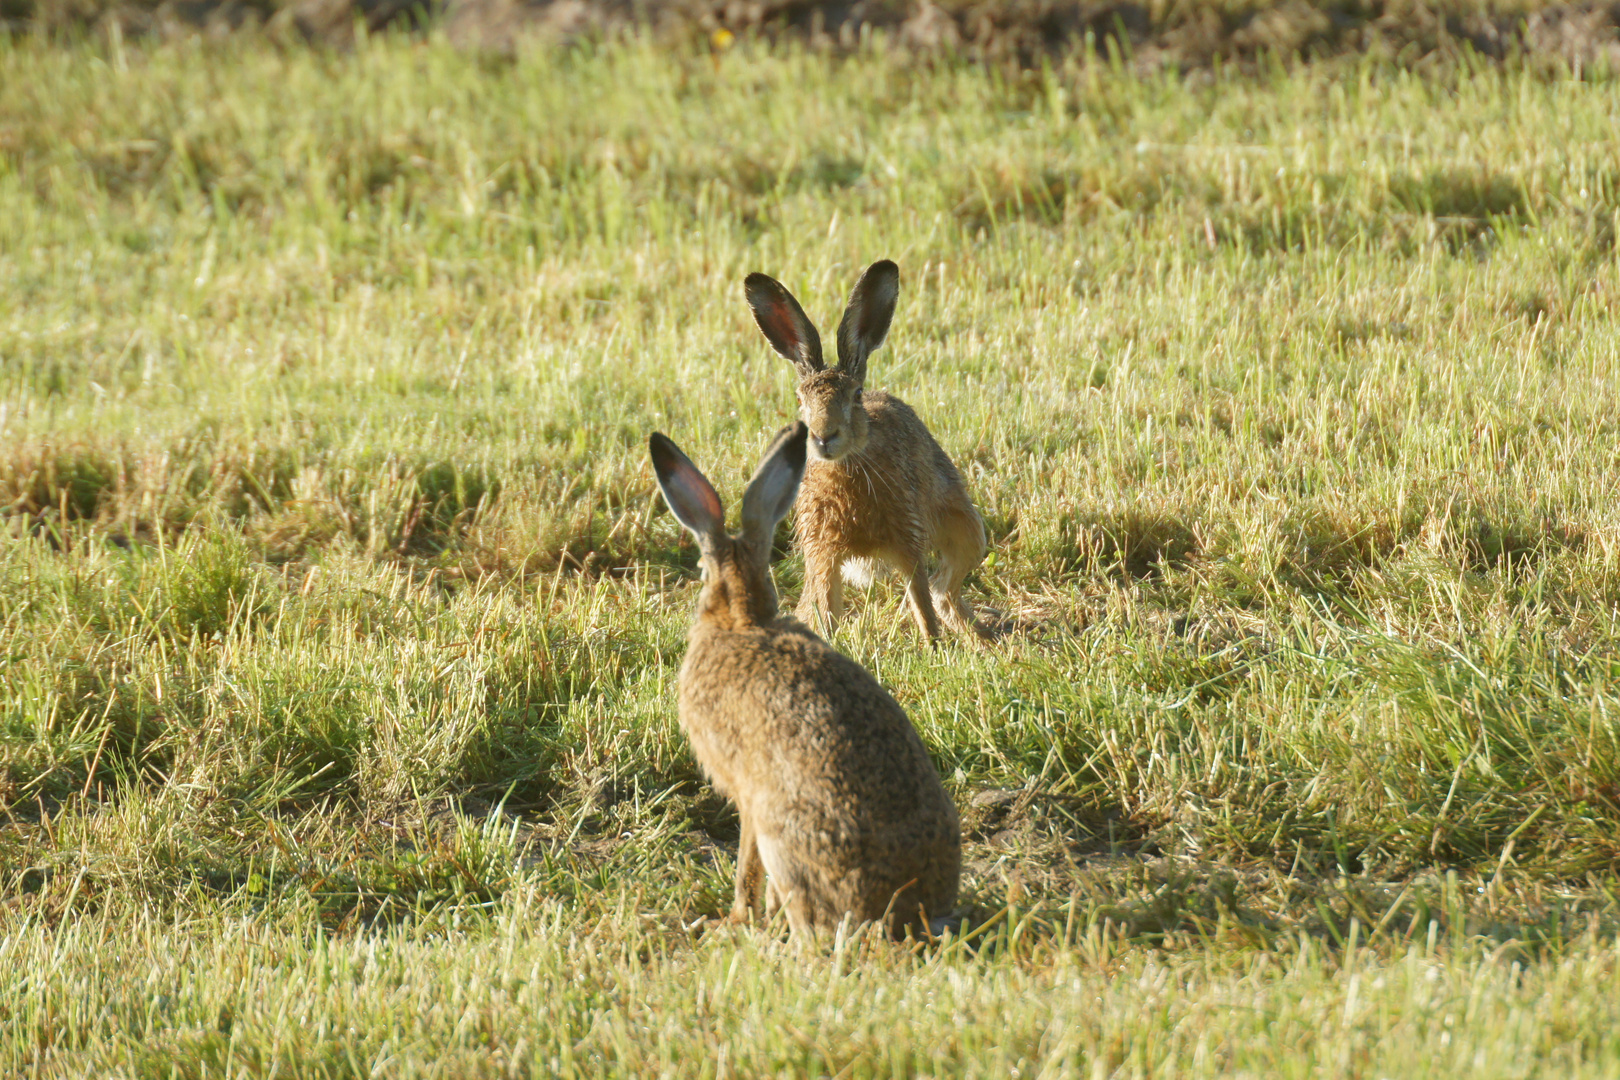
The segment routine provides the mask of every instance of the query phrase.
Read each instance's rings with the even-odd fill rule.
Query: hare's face
[[[798,388],[800,414],[809,431],[808,447],[810,456],[822,461],[837,461],[864,448],[868,439],[868,418],[862,402],[862,386],[843,370],[831,369],[817,372],[802,380]]]

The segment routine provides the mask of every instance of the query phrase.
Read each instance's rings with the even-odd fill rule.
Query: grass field
[[[1463,64],[1418,75],[1351,61],[1180,85],[1092,64],[1018,75],[871,53],[844,60],[741,46],[712,57],[627,45],[486,60],[431,43],[373,39],[349,56],[237,43],[58,47],[0,38],[0,1073],[48,1076],[906,1075],[1613,1076],[1620,1065],[1620,339],[1620,93],[1617,84]],[[1001,630],[991,645],[920,643],[891,582],[860,595],[833,642],[868,665],[909,710],[964,814],[971,940],[916,951],[863,938],[804,955],[770,932],[691,929],[727,905],[736,818],[703,784],[675,722],[673,684],[696,591],[695,552],[655,496],[645,435],[672,434],[733,501],[759,452],[793,410],[792,373],[752,327],[740,281],[756,268],[783,279],[827,332],[860,268],[883,256],[902,266],[901,308],[869,379],[912,402],[959,464],[990,525],[994,553],[968,590]],[[778,585],[796,598],[801,570],[785,529]]]

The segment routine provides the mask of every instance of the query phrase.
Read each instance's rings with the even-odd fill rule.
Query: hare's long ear
[[[839,366],[859,385],[864,384],[868,355],[882,344],[890,327],[898,296],[899,272],[896,264],[888,259],[870,265],[853,289],[837,332]]]
[[[790,292],[777,281],[762,273],[751,273],[745,280],[745,295],[761,331],[776,351],[794,364],[802,376],[822,370],[825,366],[818,332]]]
[[[806,464],[806,444],[808,428],[800,421],[781,431],[764,457],[747,487],[742,500],[742,538],[751,542],[769,542],[778,524],[787,513],[796,497]]]
[[[654,432],[650,437],[649,448],[661,491],[677,520],[695,536],[701,548],[707,550],[717,541],[724,538],[724,511],[720,500],[712,485],[673,442],[661,433]]]

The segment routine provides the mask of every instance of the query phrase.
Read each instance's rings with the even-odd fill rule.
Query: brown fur
[[[885,337],[898,289],[898,270],[884,261],[870,267],[852,293],[838,333],[840,364],[829,369],[822,360],[818,333],[786,289],[763,275],[749,275],[747,294],[766,338],[799,370],[799,412],[810,433],[810,461],[797,502],[796,533],[805,558],[805,586],[795,614],[810,623],[819,615],[834,628],[843,614],[842,587],[845,576],[862,562],[892,566],[907,584],[910,607],[920,630],[931,640],[940,634],[940,620],[957,632],[980,633],[961,588],[967,575],[981,563],[987,550],[984,526],[956,467],[913,410],[901,400],[882,391],[864,392],[866,358]],[[930,552],[938,553],[938,567],[930,579],[924,565]]]
[[[776,490],[767,471],[796,437],[802,471],[803,424],[775,445],[744,497],[744,532],[730,537],[712,519],[719,500],[683,512],[681,478],[659,479],[672,508],[700,540],[706,577],[679,679],[679,716],[696,758],[717,789],[736,801],[741,829],[732,919],[747,921],[757,910],[763,886],[767,915],[783,906],[795,934],[836,926],[841,920],[880,921],[897,937],[948,914],[955,900],[960,868],[959,816],[913,726],[900,706],[863,667],[839,653],[794,619],[779,617],[769,570],[770,539],[779,516],[759,511]]]

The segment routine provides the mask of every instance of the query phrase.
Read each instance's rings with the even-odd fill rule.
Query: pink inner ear
[[[796,329],[796,324],[790,307],[783,297],[773,297],[771,301],[771,314],[775,332],[796,350],[800,348],[801,344]]]
[[[723,510],[717,494],[713,488],[695,468],[682,461],[676,468],[675,477],[687,492],[701,501],[706,511],[718,524],[718,528],[724,528]]]

